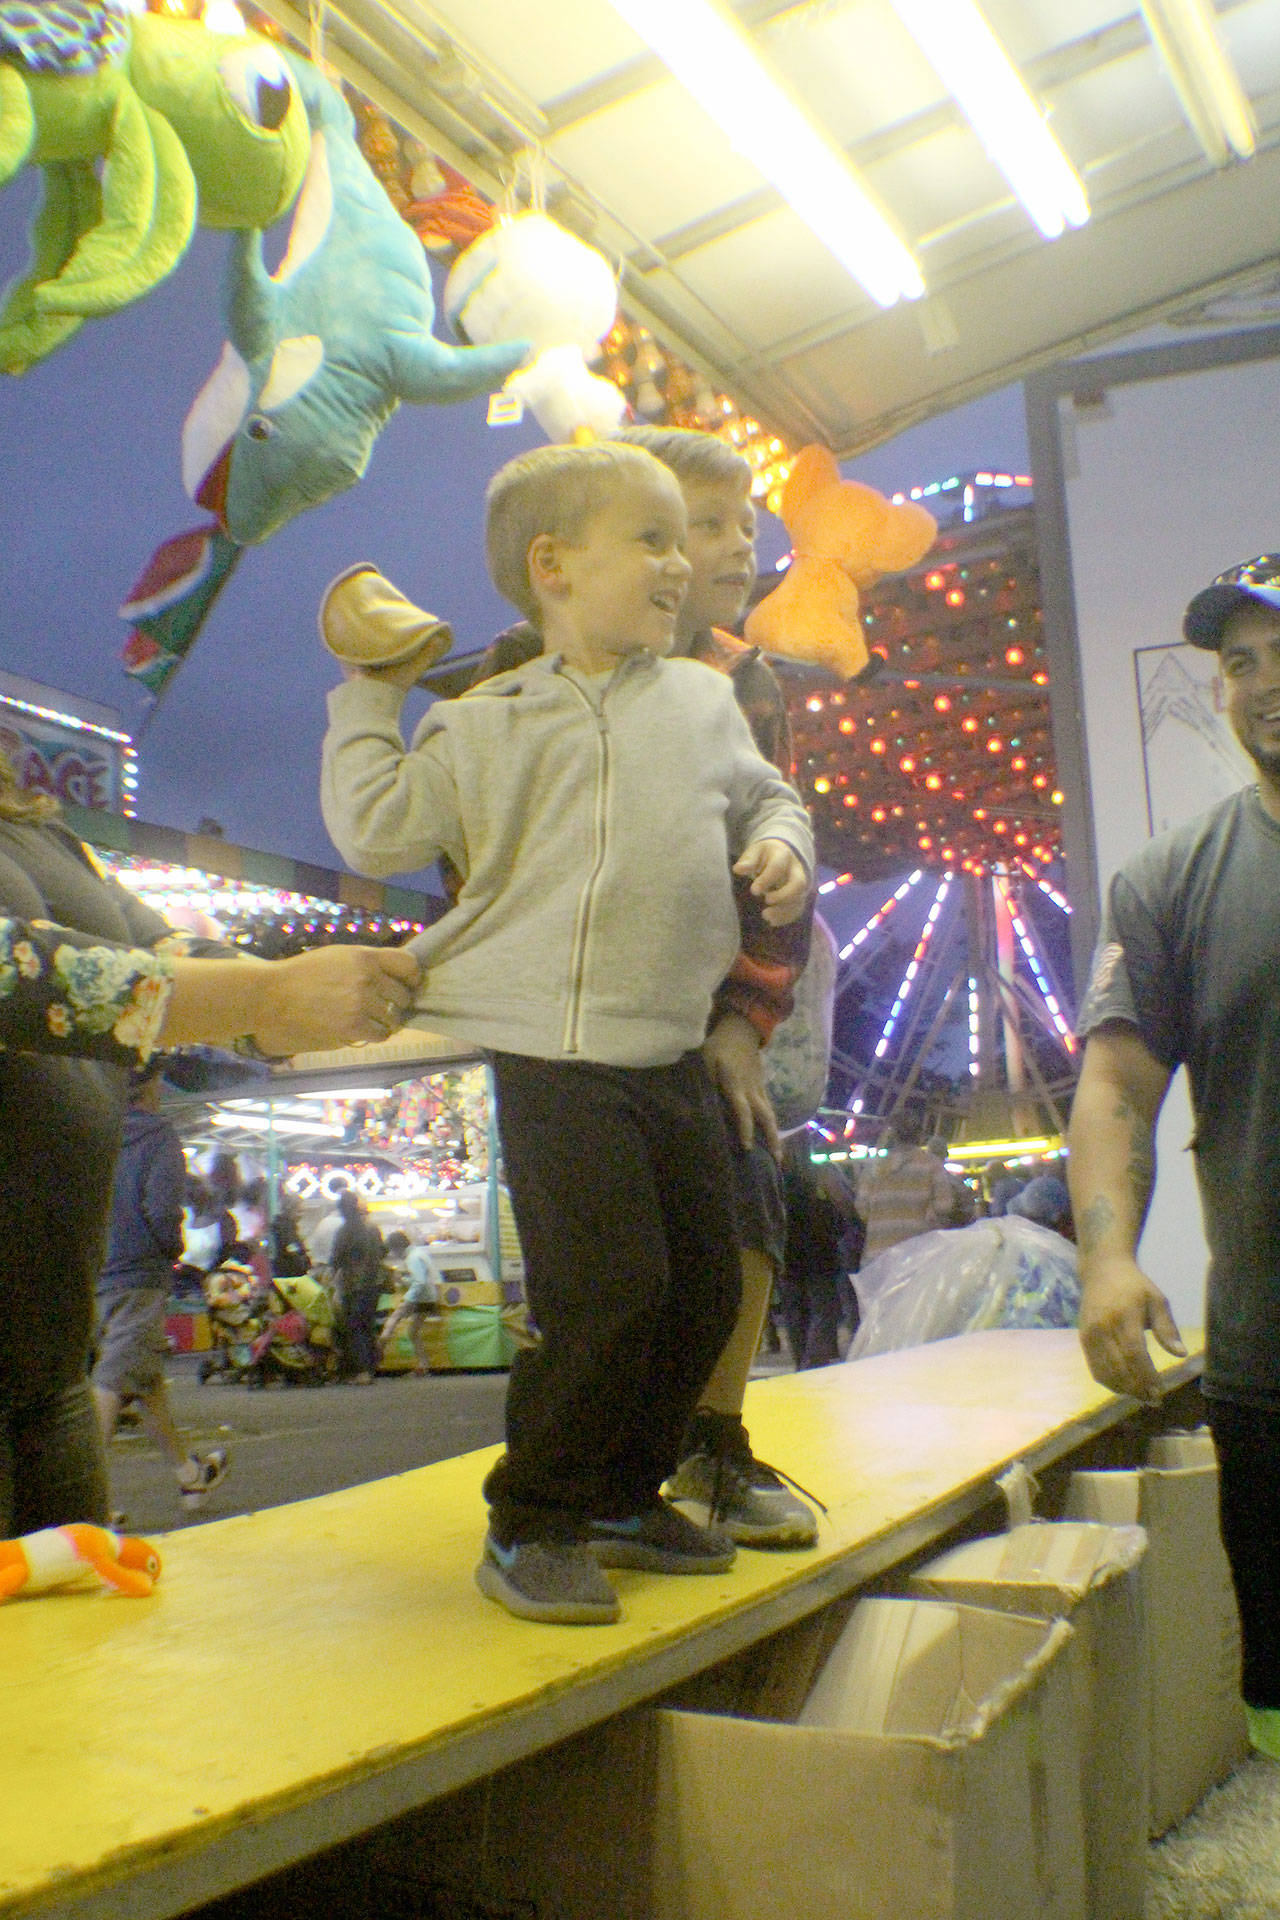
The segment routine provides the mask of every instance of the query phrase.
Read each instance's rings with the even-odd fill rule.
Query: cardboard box
[[[755,1920],[783,1909],[791,1920],[1077,1920],[1084,1911],[1079,1765],[1069,1676],[1063,1660],[1069,1627],[917,1600],[873,1599],[857,1605],[793,1725],[665,1711],[657,1715],[653,1887],[655,1920]]]
[[[1148,1790],[1148,1711],[1147,1636],[1141,1610],[1140,1568],[1147,1537],[1138,1526],[1111,1527],[1089,1522],[1033,1522],[959,1547],[928,1563],[911,1577],[908,1588],[921,1596],[1046,1618],[1069,1618],[1075,1634],[1067,1655],[1073,1670],[1077,1711],[1089,1914],[1092,1920],[1137,1920],[1143,1911],[1147,1862]]]
[[[1175,1429],[1153,1436],[1148,1443],[1146,1464],[1150,1467],[1169,1469],[1207,1466],[1216,1468],[1217,1460],[1215,1446],[1211,1430],[1206,1426],[1192,1430]]]
[[[1158,1459],[1192,1457],[1193,1465],[1151,1465],[1125,1471],[1075,1472],[1068,1483],[1065,1517],[1112,1525],[1141,1524],[1149,1539],[1140,1574],[1148,1636],[1150,1835],[1156,1837],[1185,1817],[1211,1787],[1224,1779],[1247,1754],[1247,1736],[1239,1687],[1240,1649],[1238,1611],[1219,1531],[1217,1461],[1205,1458],[1205,1436],[1166,1436],[1155,1445]]]
[[[404,1822],[377,1839],[372,1867],[381,1884],[413,1877],[478,1903],[522,1902],[559,1920],[1006,1920],[1084,1920],[1085,1897],[1075,1713],[1066,1659],[1071,1626],[919,1600],[877,1599],[858,1603],[795,1718],[787,1722],[700,1711],[641,1709],[624,1714]],[[787,1672],[776,1671],[756,1693],[762,1707],[797,1712]],[[813,1665],[800,1635],[787,1650],[806,1682]]]

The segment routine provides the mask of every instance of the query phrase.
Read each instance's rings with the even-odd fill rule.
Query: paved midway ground
[[[422,1378],[407,1374],[382,1377],[371,1386],[277,1387],[258,1390],[212,1382],[201,1386],[187,1365],[177,1362],[168,1377],[176,1422],[194,1451],[225,1443],[231,1454],[231,1470],[199,1511],[181,1510],[170,1473],[140,1428],[124,1427],[116,1435],[109,1453],[112,1507],[125,1513],[129,1530],[145,1534],[249,1512],[334,1491],[500,1442],[506,1373],[451,1373]]]
[[[176,1423],[193,1450],[202,1452],[219,1443],[230,1449],[232,1468],[199,1511],[181,1510],[170,1473],[139,1426],[124,1425],[116,1435],[109,1454],[112,1508],[125,1514],[128,1530],[146,1535],[320,1495],[501,1442],[507,1373],[445,1373],[419,1379],[410,1373],[382,1376],[372,1386],[328,1385],[318,1389],[278,1386],[262,1389],[198,1382],[191,1359],[173,1360],[167,1375]],[[785,1351],[760,1355],[753,1376],[791,1368]]]

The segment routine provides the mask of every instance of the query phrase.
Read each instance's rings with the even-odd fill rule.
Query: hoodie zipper
[[[562,676],[579,697],[595,722],[597,730],[597,770],[593,826],[593,850],[591,867],[579,898],[571,961],[568,1000],[562,1042],[563,1053],[573,1055],[580,1051],[580,1027],[586,955],[592,907],[606,852],[607,803],[611,778],[611,762],[609,736],[602,703],[598,710],[578,685],[568,675]]]

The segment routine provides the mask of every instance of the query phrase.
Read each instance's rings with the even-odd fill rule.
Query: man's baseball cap
[[[1252,601],[1280,610],[1280,552],[1262,555],[1224,571],[1190,601],[1184,614],[1183,631],[1185,639],[1195,646],[1215,651],[1220,647],[1224,625],[1229,615],[1238,607]]]

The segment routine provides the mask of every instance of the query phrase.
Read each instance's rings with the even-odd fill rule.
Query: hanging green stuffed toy
[[[106,315],[143,296],[170,273],[186,251],[196,222],[219,228],[262,229],[276,221],[294,201],[305,170],[311,140],[306,109],[285,58],[271,43],[256,36],[214,33],[194,22],[126,11],[123,0],[0,0],[0,187],[28,163],[44,168],[46,192],[35,222],[29,272],[12,286],[0,316],[0,371],[21,372],[56,349],[89,317]]]

